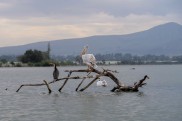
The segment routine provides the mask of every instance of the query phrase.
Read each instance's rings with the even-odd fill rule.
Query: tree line
[[[124,54],[122,53],[116,53],[114,54],[95,54],[96,60],[100,62],[99,63],[103,64],[107,61],[117,61],[117,64],[181,64],[182,62],[182,55],[180,56],[173,56],[169,57],[171,56],[161,55],[151,55],[151,54],[139,56],[140,55],[133,55],[129,53]],[[54,59],[59,61],[62,60],[66,60],[75,61],[79,63],[83,62],[82,61],[80,56],[68,55],[70,56],[53,56]]]
[[[27,50],[24,54],[19,56],[11,55],[6,55],[0,56],[0,66],[8,62],[11,64],[16,64],[13,62],[20,62],[24,64],[28,64],[28,66],[47,66],[51,65],[48,63],[52,62],[56,63],[59,65],[78,65],[82,64],[82,60],[80,56],[79,55],[57,56],[54,55],[50,56],[50,54],[46,51],[47,52],[36,50],[29,49],[31,50]],[[105,64],[106,61],[117,61],[116,65],[117,64],[181,64],[182,62],[182,55],[178,56],[172,56],[172,57],[164,55],[151,55],[151,54],[139,56],[140,55],[133,55],[129,53],[124,54],[122,53],[117,53],[113,54],[95,54],[95,56],[99,64]]]

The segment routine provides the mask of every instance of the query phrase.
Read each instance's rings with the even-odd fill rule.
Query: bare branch
[[[61,92],[62,88],[64,87],[72,73],[73,72],[69,72],[68,76],[66,77],[68,77],[64,82],[60,89],[57,91]]]
[[[63,80],[65,80],[63,84],[59,90],[60,91],[61,91],[69,79],[82,79],[81,83],[80,83],[76,89],[76,92],[80,86],[86,78],[94,78],[88,85],[81,89],[80,90],[80,91],[84,91],[86,89],[96,81],[99,77],[104,76],[109,77],[112,81],[116,83],[117,87],[115,87],[110,91],[130,91],[134,92],[138,91],[138,88],[143,86],[147,84],[143,82],[145,81],[145,80],[150,78],[147,75],[142,79],[137,82],[135,82],[133,86],[126,86],[126,85],[124,86],[113,73],[113,72],[117,72],[118,71],[114,71],[107,69],[103,69],[103,71],[100,71],[96,69],[93,68],[89,69],[73,70],[65,70],[65,72],[69,72],[67,77],[62,78],[55,80],[52,81],[47,83],[45,80],[44,83],[36,84],[24,84],[20,86],[16,92],[20,92],[18,91],[24,86],[39,86],[46,85],[49,91],[50,94],[51,92],[51,88],[50,90],[49,84],[50,84]],[[73,72],[84,72],[88,73],[87,76],[83,76],[83,77],[78,76],[70,77]],[[88,75],[92,72],[97,74],[96,76],[90,75]]]
[[[51,92],[53,91],[51,90],[49,84],[44,80],[43,80],[46,85],[50,95]]]
[[[104,71],[102,72],[96,69],[92,68],[90,71],[89,69],[83,70],[85,69],[77,70],[67,70],[64,72],[93,72],[99,74],[103,74],[101,75],[106,76],[112,79],[117,85],[119,87],[122,85],[120,81],[109,71]],[[106,69],[105,68],[105,70],[106,70]]]
[[[99,75],[98,75],[85,87],[81,89],[80,90],[80,91],[84,91],[86,89],[98,79],[99,79],[100,75],[101,76],[103,75],[101,74]]]
[[[78,89],[84,81],[86,78],[84,78],[80,83],[75,90],[76,92]],[[90,71],[87,75],[87,78],[91,73]]]
[[[67,79],[81,79],[90,78],[94,78],[94,77],[92,74],[91,76],[87,76],[81,77],[77,76],[73,77],[67,77],[61,78],[55,81],[56,80],[54,80],[50,82],[47,83],[50,84],[57,82],[58,81],[59,81]],[[45,83],[42,83],[38,84],[23,84],[18,88],[16,92],[20,92],[18,91],[24,86],[40,86],[47,85]]]

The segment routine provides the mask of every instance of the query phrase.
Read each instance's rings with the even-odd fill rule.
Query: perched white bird
[[[97,86],[101,86],[106,87],[107,86],[107,82],[106,81],[102,79],[103,80],[99,79],[97,82]]]
[[[86,54],[88,49],[88,46],[85,46],[82,51],[81,54],[81,56],[84,64],[85,63],[87,65],[89,66],[87,67],[97,68],[98,66],[96,64],[96,59],[94,55],[92,54]]]
[[[89,66],[95,68],[97,68],[95,56],[92,54],[86,54],[82,55],[83,64],[84,63]]]

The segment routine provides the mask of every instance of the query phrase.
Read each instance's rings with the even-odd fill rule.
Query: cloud
[[[6,6],[10,5],[12,6],[8,9],[1,11],[0,9],[0,15],[6,17],[14,18],[23,17],[39,17],[54,16],[63,17],[68,15],[71,16],[75,15],[80,16],[82,16],[90,14],[95,14],[101,12],[109,13],[110,14],[114,16],[126,16],[129,14],[145,14],[160,15],[164,15],[169,13],[176,13],[180,14],[182,11],[181,4],[182,6],[182,1],[180,0],[78,0],[26,0],[3,0],[5,1],[0,3],[1,6],[1,4]]]
[[[126,34],[135,32],[145,30],[157,25],[164,23],[173,21],[182,24],[181,5],[182,2],[179,0],[98,0],[78,0],[80,1],[72,0],[11,0],[5,0],[0,2],[0,36],[1,46],[16,45],[30,43],[40,41],[55,40],[60,39],[82,37],[97,35]]]
[[[1,25],[0,33],[1,39],[7,40],[11,40],[9,44],[13,43],[11,42],[16,42],[16,44],[22,44],[39,41],[52,40],[70,38],[83,37],[95,35],[101,35],[122,34],[126,34],[144,30],[148,29],[156,25],[172,21],[172,19],[176,19],[174,15],[159,16],[147,15],[139,15],[131,14],[127,16],[123,17],[117,17],[104,13],[97,13],[99,14],[89,15],[84,19],[78,17],[69,17],[62,19],[61,18],[57,19],[48,17],[43,17],[37,18],[13,20],[9,19],[0,19],[0,27]],[[72,18],[74,21],[68,19]],[[9,36],[4,36],[4,35],[8,35]]]
[[[7,9],[11,7],[11,4],[5,3],[0,3],[0,10],[3,10]]]

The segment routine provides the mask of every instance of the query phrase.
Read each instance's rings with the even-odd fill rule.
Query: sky
[[[132,33],[145,30],[157,25],[162,24],[169,22],[174,22],[182,24],[182,0],[0,0],[0,47],[20,45],[37,42],[44,41],[58,40],[63,39],[84,37],[98,35],[119,35]]]

